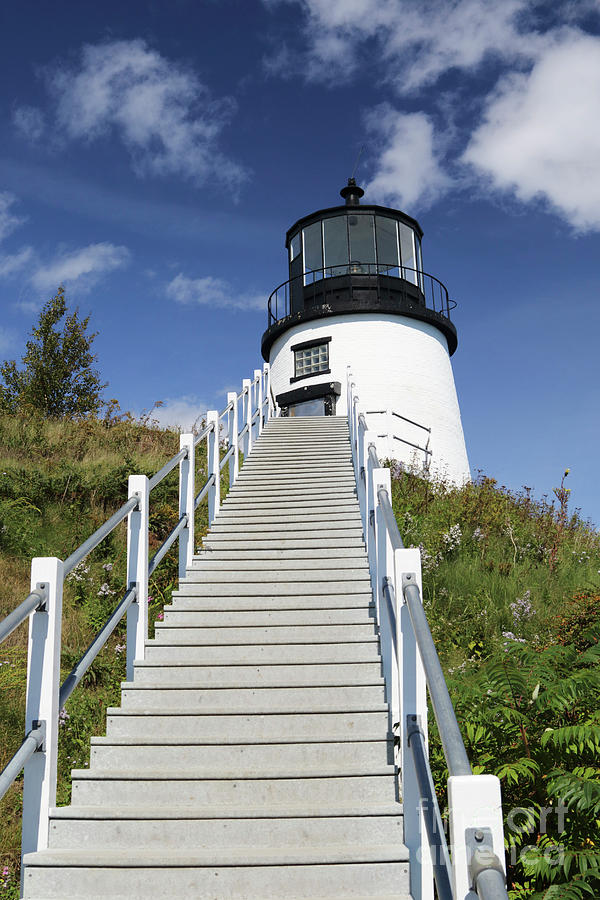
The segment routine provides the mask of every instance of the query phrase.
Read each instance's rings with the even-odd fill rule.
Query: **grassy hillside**
[[[600,541],[597,531],[570,512],[565,478],[552,502],[534,500],[527,489],[515,495],[485,477],[461,489],[431,484],[393,465],[393,502],[406,545],[422,545],[425,606],[476,771],[494,772],[502,778],[511,864],[511,897],[599,897],[600,737],[599,703]],[[34,555],[66,556],[125,500],[128,473],[153,474],[180,446],[177,434],[132,421],[47,422],[5,416],[0,419],[0,618],[28,594],[30,558]],[[67,581],[64,601],[63,670],[66,675],[123,593],[125,569],[125,530],[122,524]],[[88,763],[90,735],[103,733],[106,706],[119,702],[120,682],[124,676],[124,631],[120,626],[61,715],[59,762],[59,804],[69,802],[70,770]],[[0,767],[6,763],[23,738],[26,630],[22,625],[0,649]],[[0,805],[0,898],[17,897],[21,784],[19,780]],[[151,549],[157,547],[177,520],[177,472],[151,494]],[[151,583],[150,621],[159,617],[176,579],[176,551],[171,551]],[[441,795],[447,773],[432,725],[432,762]],[[206,529],[206,511],[200,508],[196,534]],[[562,823],[559,798],[567,800],[570,808]],[[198,484],[202,483],[203,457],[197,463]]]

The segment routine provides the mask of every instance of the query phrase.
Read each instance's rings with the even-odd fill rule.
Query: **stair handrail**
[[[420,549],[405,548],[392,507],[390,469],[382,466],[376,453],[376,433],[369,430],[350,367],[347,377],[348,422],[358,498],[376,608],[391,726],[399,731],[406,843],[410,851],[411,893],[418,900],[432,900],[434,880],[439,900],[463,900],[470,890],[484,900],[507,900],[505,881],[504,839],[499,778],[492,775],[473,775],[422,601]],[[449,773],[448,791],[451,856],[447,844],[428,757],[427,688],[436,720]]]
[[[134,663],[144,659],[148,628],[148,581],[172,546],[179,540],[179,576],[184,577],[194,555],[194,513],[204,498],[208,497],[209,527],[219,511],[221,472],[229,463],[229,485],[233,485],[239,474],[240,454],[245,461],[268,419],[280,415],[276,404],[269,402],[272,395],[269,363],[254,371],[253,380],[245,379],[241,393],[228,392],[225,410],[206,412],[206,426],[198,433],[180,434],[180,450],[150,478],[144,475],[130,475],[128,481],[128,500],[64,561],[53,557],[36,557],[31,562],[31,592],[0,624],[0,643],[29,618],[25,738],[0,775],[0,800],[24,769],[22,855],[48,847],[49,814],[56,801],[59,712],[82,679],[126,613],[127,680],[132,680]],[[60,662],[63,580],[126,518],[127,522],[127,587],[122,598],[64,681],[60,685]],[[179,466],[179,521],[150,559],[148,545],[148,519],[150,492]],[[205,437],[207,441],[207,477],[199,492],[195,493],[195,448]],[[240,400],[243,408],[244,428],[238,429]],[[220,455],[221,443],[227,448],[224,457]],[[227,434],[221,423],[227,416]]]

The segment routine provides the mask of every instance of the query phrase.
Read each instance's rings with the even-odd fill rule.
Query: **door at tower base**
[[[273,392],[277,398],[291,398],[301,404],[300,385],[305,391],[306,399],[318,399],[324,395],[328,385],[335,384],[335,393],[329,395],[333,401],[332,415],[347,415],[345,390],[347,367],[350,366],[362,410],[366,413],[367,425],[376,436],[376,445],[380,459],[395,459],[407,466],[415,467],[432,478],[442,478],[459,485],[470,479],[470,474],[459,408],[446,338],[441,331],[429,323],[394,314],[367,314],[355,313],[308,321],[290,327],[275,340],[269,354]],[[299,344],[317,346],[319,342],[328,343],[328,374],[318,372],[299,379],[294,353]]]

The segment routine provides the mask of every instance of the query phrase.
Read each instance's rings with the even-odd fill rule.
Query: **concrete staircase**
[[[123,684],[122,707],[108,710],[107,737],[93,739],[90,769],[73,771],[72,806],[52,811],[49,849],[25,857],[26,898],[212,898],[309,900],[409,897],[408,851],[405,846],[368,570],[357,504],[346,418],[271,419],[254,448],[195,559],[135,671],[134,682]]]

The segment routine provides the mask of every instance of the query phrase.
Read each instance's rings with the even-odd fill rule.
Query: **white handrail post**
[[[31,756],[24,768],[22,828],[22,854],[48,848],[49,810],[56,805],[60,671],[60,658],[63,582],[63,562],[56,558],[33,558],[31,568],[31,590],[45,586],[47,599],[43,610],[36,610],[30,615],[29,624],[25,733],[29,732],[37,721],[45,724],[45,738],[42,747]]]
[[[497,856],[506,874],[503,821],[500,780],[494,775],[461,775],[448,777],[448,793],[450,836],[450,848],[452,860],[453,888],[455,897],[471,896],[469,867],[473,848],[467,847],[466,830],[490,829],[491,833],[493,853]]]
[[[378,501],[378,490],[384,488],[391,499],[391,479],[390,470],[386,468],[373,469],[372,476],[373,480],[375,513],[374,522],[374,544],[373,551],[376,562],[376,589],[375,597],[377,612],[377,620],[380,630],[380,639],[385,681],[387,692],[387,698],[390,708],[390,726],[396,725],[400,720],[399,677],[397,655],[397,638],[395,624],[389,612],[383,589],[384,579],[389,579],[395,591],[395,568],[392,544],[381,506]]]
[[[246,459],[250,453],[252,448],[252,383],[250,379],[244,379],[242,383],[244,391],[243,404],[243,413],[244,423],[247,428],[244,441],[244,459]]]
[[[263,375],[266,404],[266,414],[265,421],[268,421],[274,414],[273,404],[271,394],[271,386],[270,367],[269,363],[264,363],[263,368]]]
[[[258,370],[254,370],[254,377],[256,385],[256,401],[258,414],[257,421],[257,437],[262,433],[263,427],[263,411],[262,407],[263,401],[263,395],[262,372],[259,368]]]
[[[372,587],[374,592],[376,591],[376,555],[373,551],[374,547],[374,532],[375,502],[373,488],[373,467],[370,460],[368,449],[370,444],[376,444],[376,432],[365,430],[362,437],[362,449],[365,472],[364,524],[364,534],[366,549],[368,556]]]
[[[232,404],[232,408],[229,416],[229,432],[228,439],[229,449],[233,448],[233,452],[229,459],[229,483],[231,488],[237,479],[239,472],[238,430],[238,410],[237,393],[234,391],[227,394],[228,404]]]
[[[149,479],[144,475],[130,475],[128,482],[128,497],[138,497],[138,507],[129,513],[127,521],[127,588],[136,587],[136,598],[127,611],[127,664],[126,677],[128,681],[132,681],[134,676],[134,660],[144,660],[148,629],[148,567],[149,561],[148,542],[149,492]]]
[[[209,486],[208,495],[208,525],[211,526],[220,508],[220,470],[219,447],[219,414],[217,410],[207,411],[207,425],[213,426],[207,436],[207,471],[208,477],[214,476],[214,482]]]
[[[401,763],[405,830],[404,841],[410,852],[411,895],[417,900],[433,900],[433,868],[412,753],[408,745],[406,720],[408,715],[419,716],[426,749],[428,745],[426,678],[408,608],[403,597],[403,577],[409,573],[413,576],[412,581],[417,583],[422,598],[421,558],[419,548],[394,550],[394,563],[397,604],[397,641],[399,662],[401,743]]]
[[[187,453],[186,457],[179,462],[179,517],[187,515],[187,523],[179,537],[179,578],[184,578],[187,570],[192,564],[194,549],[195,519],[195,437],[193,433],[180,434],[180,450],[186,449]]]

